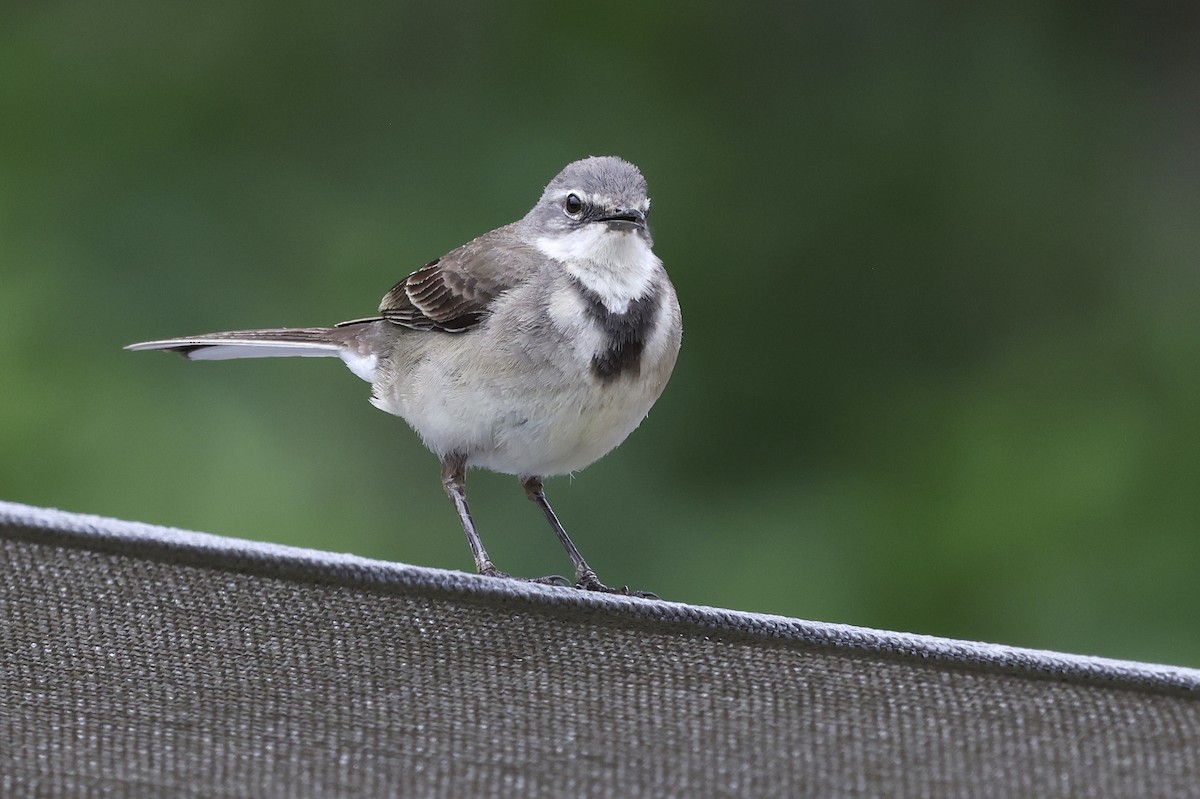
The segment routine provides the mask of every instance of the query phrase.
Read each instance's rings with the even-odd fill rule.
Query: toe
[[[576,583],[576,587],[583,590],[602,592],[648,599],[659,599],[658,595],[651,592],[631,591],[628,586],[614,587],[607,586],[596,577],[595,573],[589,570],[581,575]]]

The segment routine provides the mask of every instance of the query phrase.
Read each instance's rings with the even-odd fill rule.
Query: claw
[[[602,583],[592,571],[588,570],[581,575],[575,584],[577,589],[629,596],[647,599],[660,599],[658,595],[652,592],[631,591],[627,585],[619,588],[610,587]]]
[[[546,585],[551,585],[563,587],[570,587],[572,584],[568,579],[560,575],[550,575],[538,578],[518,578],[521,579],[526,579],[527,581]]]

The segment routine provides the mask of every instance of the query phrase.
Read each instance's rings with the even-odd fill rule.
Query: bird
[[[577,589],[654,597],[656,595],[603,584],[575,546],[545,496],[544,479],[578,472],[613,450],[642,422],[665,388],[676,363],[682,338],[682,316],[675,289],[653,247],[648,218],[651,204],[645,179],[636,166],[616,156],[593,156],[569,163],[549,183],[526,216],[486,233],[413,271],[385,294],[375,315],[324,327],[239,330],[135,343],[125,349],[172,351],[194,361],[286,356],[339,357],[356,376],[371,384],[371,404],[406,421],[440,462],[441,482],[458,515],[479,575],[509,578],[495,567],[478,533],[466,498],[466,471],[474,467],[517,477],[527,497],[539,507],[572,562]],[[541,577],[530,582],[566,583],[561,577]]]

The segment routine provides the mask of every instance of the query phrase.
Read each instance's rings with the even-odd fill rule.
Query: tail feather
[[[365,380],[372,381],[374,376],[375,357],[358,345],[356,333],[345,327],[330,328],[281,328],[222,332],[136,343],[126,346],[127,351],[158,350],[178,353],[190,360],[217,360],[272,357],[340,357],[354,373]]]
[[[178,353],[191,360],[217,360],[242,358],[301,356],[337,356],[342,343],[335,339],[331,328],[278,328],[270,329],[223,332],[145,342],[128,345],[125,350],[163,350]]]

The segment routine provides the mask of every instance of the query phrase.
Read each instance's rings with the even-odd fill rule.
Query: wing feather
[[[464,332],[478,326],[487,315],[494,300],[531,272],[529,259],[541,257],[536,251],[524,245],[511,224],[490,232],[415,271],[397,284],[384,296],[379,309],[382,318],[393,324],[414,330],[452,332]]]

